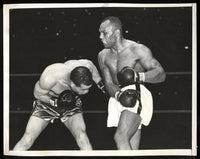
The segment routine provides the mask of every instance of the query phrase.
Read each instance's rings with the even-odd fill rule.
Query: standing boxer
[[[108,104],[108,112],[107,127],[117,127],[114,137],[115,142],[118,149],[122,150],[139,149],[141,130],[141,125],[148,125],[151,119],[153,110],[153,103],[151,94],[143,84],[144,82],[155,83],[163,82],[166,77],[164,70],[160,64],[152,55],[150,49],[143,45],[130,40],[124,38],[122,34],[122,24],[119,18],[110,16],[104,19],[100,25],[99,31],[100,33],[100,38],[105,48],[98,54],[98,58],[99,64],[105,84],[105,88],[111,97]]]
[[[27,125],[25,132],[23,136],[20,140],[15,146],[13,150],[17,151],[28,150],[32,145],[41,132],[43,131],[50,122],[53,123],[55,119],[60,119],[63,124],[68,128],[74,137],[81,151],[82,150],[92,150],[92,146],[90,142],[86,133],[86,128],[83,117],[82,110],[82,102],[79,95],[87,94],[94,81],[99,88],[103,90],[101,79],[97,69],[93,63],[89,60],[85,59],[79,60],[70,60],[64,63],[58,63],[50,65],[45,69],[41,75],[40,79],[36,82],[34,90],[35,101],[33,103],[33,110]]]

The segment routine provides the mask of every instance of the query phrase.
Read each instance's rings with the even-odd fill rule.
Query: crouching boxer
[[[64,63],[57,63],[47,66],[41,75],[40,79],[36,82],[34,90],[34,95],[35,99],[33,103],[33,108],[32,113],[29,119],[25,132],[23,136],[15,146],[13,150],[17,151],[28,150],[33,144],[36,139],[39,135],[46,127],[49,123],[53,123],[55,119],[60,119],[63,124],[68,128],[74,137],[80,150],[92,150],[92,146],[87,135],[86,130],[86,126],[83,118],[82,107],[82,102],[80,96],[81,95],[87,94],[94,81],[100,89],[103,89],[101,85],[101,78],[94,64],[90,60],[84,59],[79,60],[70,60]]]
[[[159,62],[154,58],[151,51],[148,47],[144,45],[128,39],[124,39],[121,20],[118,17],[110,16],[102,20],[99,28],[100,36],[99,36],[105,48],[99,52],[98,56],[98,60],[99,64],[102,74],[105,86],[105,89],[110,96],[108,107],[108,112],[107,127],[117,127],[114,137],[115,142],[118,149],[122,150],[139,149],[141,130],[142,125],[148,125],[151,119],[152,115],[153,107],[153,103],[151,94],[143,84],[144,83],[155,83],[164,82],[166,77],[165,72],[163,68]]]

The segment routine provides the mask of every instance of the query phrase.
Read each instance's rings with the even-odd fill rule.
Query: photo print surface
[[[63,4],[33,4],[7,4],[3,5],[4,23],[4,122],[4,155],[39,156],[47,156],[51,155],[66,156],[118,156],[185,155],[192,156],[196,155],[196,111],[197,107],[196,100],[196,10],[196,4],[191,3],[185,4],[142,4],[104,3],[82,4],[65,3]],[[40,81],[45,70],[49,65],[72,61],[69,67],[74,66],[73,61],[79,61],[86,59],[94,64],[102,79],[106,81],[109,76],[104,74],[99,57],[99,53],[109,49],[105,62],[105,68],[117,67],[115,71],[120,68],[120,62],[124,59],[128,59],[123,66],[127,63],[134,64],[134,69],[142,70],[146,76],[141,85],[148,89],[152,96],[152,108],[145,108],[145,102],[142,101],[142,113],[144,114],[141,119],[143,121],[149,116],[149,123],[145,125],[145,121],[140,127],[141,132],[139,142],[139,148],[134,149],[130,140],[132,150],[126,151],[118,151],[121,146],[115,132],[119,132],[117,126],[107,127],[109,112],[108,106],[111,98],[116,99],[106,85],[107,94],[103,93],[94,81],[87,94],[81,95],[82,105],[82,115],[86,132],[92,147],[92,151],[80,151],[79,141],[69,123],[75,127],[80,124],[68,122],[68,126],[58,117],[52,122],[48,121],[48,124],[41,126],[40,122],[41,118],[35,124],[31,123],[31,128],[29,133],[35,135],[30,139],[34,142],[25,149],[29,150],[15,151],[13,150],[16,145],[23,137],[28,140],[25,135],[28,122],[35,109],[33,102],[36,100],[35,91],[36,83]],[[102,21],[108,16],[118,17],[122,24],[121,34],[114,32],[110,36],[107,29],[102,31]],[[166,76],[164,80],[148,80],[148,72],[152,70],[158,65],[162,67]],[[123,35],[123,47],[131,45],[134,45],[130,51],[124,51],[124,55],[119,55],[120,49],[117,50],[114,44],[119,35]],[[147,49],[149,59],[143,60],[143,55],[138,53],[136,58],[136,53],[141,47]],[[127,121],[122,119],[122,111],[120,106],[120,112],[117,117],[121,121]],[[54,77],[57,72],[48,72],[48,77]],[[140,96],[145,98],[142,88]],[[157,60],[155,63],[151,63],[152,58]],[[113,59],[118,59],[118,63],[115,64]],[[146,100],[146,105],[150,105],[150,101]],[[129,119],[126,123],[120,125],[128,125]],[[127,141],[121,141],[122,145]],[[129,112],[133,113],[131,107]]]

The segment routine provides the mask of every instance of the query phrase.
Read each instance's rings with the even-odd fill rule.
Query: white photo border
[[[4,140],[3,143],[4,150],[3,151],[4,155],[17,156],[158,156],[156,155],[163,156],[197,156],[197,36],[197,8],[196,3],[178,3],[166,4],[162,3],[156,4],[140,4],[128,3],[130,4],[124,3],[44,3],[46,4],[40,3],[34,3],[32,4],[4,4],[3,7],[3,67],[3,79],[4,83],[3,88],[4,91],[3,96],[3,121],[3,130],[4,128],[3,137]],[[191,149],[165,149],[147,150],[115,151],[106,150],[106,151],[97,150],[89,151],[69,151],[65,150],[53,151],[22,151],[20,152],[9,150],[9,80],[10,76],[9,69],[9,34],[9,9],[38,8],[83,8],[85,7],[89,8],[112,7],[144,7],[148,8],[153,7],[192,7],[192,142]]]

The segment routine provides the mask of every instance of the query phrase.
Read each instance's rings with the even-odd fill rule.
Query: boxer
[[[99,52],[98,56],[98,60],[99,64],[102,74],[106,90],[110,96],[108,106],[108,110],[107,127],[117,127],[114,138],[118,150],[124,150],[139,149],[142,125],[148,125],[151,119],[153,110],[153,103],[152,96],[150,92],[144,85],[144,83],[155,83],[164,82],[166,77],[165,71],[159,62],[153,56],[151,50],[147,46],[138,43],[134,41],[130,40],[124,38],[122,32],[122,24],[119,18],[114,16],[110,16],[103,19],[101,23],[99,29],[100,35],[100,39],[104,45],[104,49]]]
[[[33,103],[33,109],[31,115],[27,124],[25,132],[22,137],[14,147],[13,151],[24,151],[30,149],[36,139],[49,123],[53,123],[55,119],[59,119],[70,131],[74,137],[80,150],[92,150],[92,146],[87,135],[86,130],[86,126],[83,118],[82,107],[81,95],[87,94],[94,81],[103,92],[102,80],[96,67],[90,60],[84,59],[79,60],[70,60],[63,63],[58,63],[52,64],[46,67],[42,73],[39,80],[36,83],[34,89],[34,95],[35,99]]]

